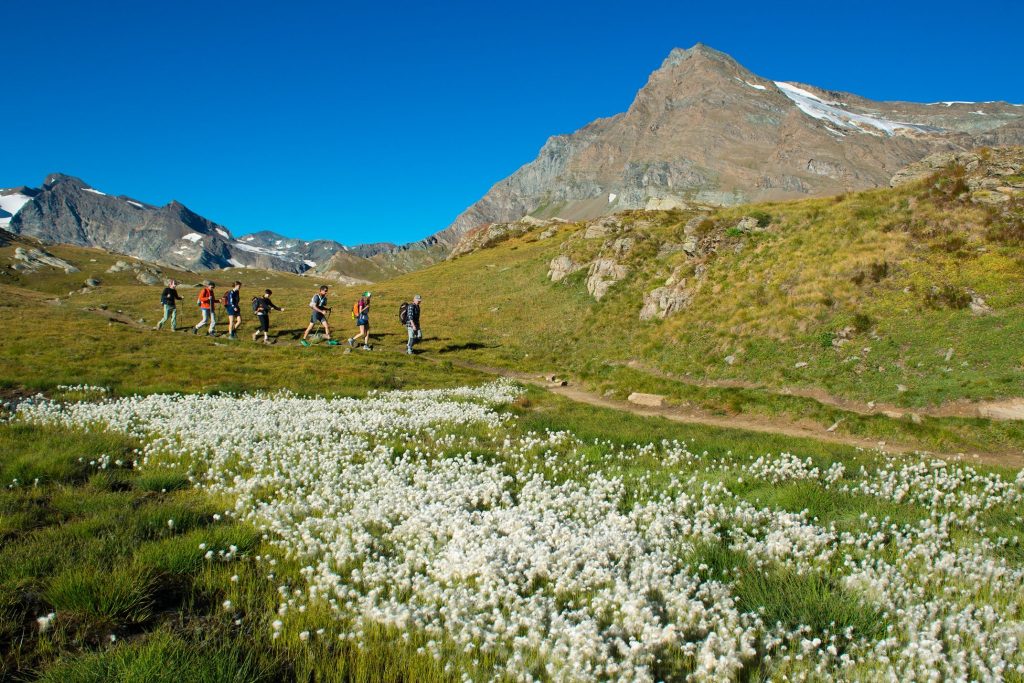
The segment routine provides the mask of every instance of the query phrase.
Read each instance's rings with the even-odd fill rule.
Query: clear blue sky
[[[621,112],[673,47],[689,47],[699,41],[728,53],[757,74],[780,80],[796,80],[879,99],[1024,101],[1020,29],[1024,24],[1023,3],[998,0],[981,4],[932,2],[922,11],[898,3],[624,2],[338,2],[103,1],[54,0],[38,5],[5,2],[0,7],[0,98],[0,186],[39,185],[50,171],[77,175],[99,189],[161,205],[174,198],[239,234],[266,228],[305,239],[325,237],[348,243],[415,240],[444,227],[493,184],[532,159],[549,135],[574,131],[595,118]]]

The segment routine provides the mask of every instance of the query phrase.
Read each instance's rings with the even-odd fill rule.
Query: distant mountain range
[[[443,257],[430,240],[401,246],[388,243],[361,245],[351,248],[332,240],[303,241],[267,231],[234,237],[228,228],[202,217],[175,200],[159,208],[126,196],[107,194],[72,176],[54,173],[47,178],[41,188],[20,187],[0,191],[0,227],[16,234],[31,236],[44,242],[93,247],[187,270],[203,270],[233,267],[253,267],[299,273],[314,271],[332,279],[355,282],[370,281],[405,271],[402,264],[408,262],[418,267]],[[421,253],[421,259],[409,258],[409,253]]]
[[[48,242],[97,247],[184,269],[198,270],[231,267],[258,267],[301,273],[312,271],[326,278],[355,282],[377,280],[442,260],[455,251],[466,233],[485,225],[534,218],[590,219],[628,209],[658,209],[801,198],[885,186],[898,170],[935,152],[957,152],[981,146],[1024,145],[1024,107],[1000,102],[942,102],[927,104],[876,101],[799,83],[766,80],[745,69],[729,56],[699,44],[688,50],[676,49],[650,77],[626,112],[595,121],[573,134],[550,137],[535,160],[498,183],[443,230],[420,241],[402,245],[383,242],[348,247],[332,240],[304,241],[265,231],[239,237],[175,201],[159,208],[124,196],[108,195],[71,176],[51,174],[40,189],[22,187],[0,191],[0,227]]]

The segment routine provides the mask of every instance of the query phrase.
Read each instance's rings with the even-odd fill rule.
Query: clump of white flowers
[[[270,626],[272,637],[305,640],[325,634],[324,613],[337,619],[337,639],[360,644],[370,626],[382,625],[426,636],[423,652],[440,660],[449,647],[495,664],[489,676],[522,680],[655,680],[666,657],[683,662],[690,681],[730,681],[752,672],[783,680],[999,680],[1024,668],[1024,569],[1005,558],[1017,539],[979,527],[982,512],[1017,508],[1024,493],[1024,476],[1014,480],[927,458],[886,458],[877,469],[852,472],[840,463],[822,464],[791,454],[753,458],[692,452],[690,444],[674,441],[627,446],[604,441],[583,442],[567,431],[517,434],[499,408],[520,391],[508,381],[472,388],[373,394],[365,399],[299,398],[290,394],[243,396],[146,396],[87,403],[25,402],[18,407],[19,419],[40,423],[106,426],[144,439],[139,467],[188,464],[193,484],[235,502],[224,515],[259,527],[271,551],[256,558],[270,570],[287,560],[303,567],[286,582],[269,571],[279,599]],[[883,623],[876,634],[838,625],[816,631],[809,626],[770,623],[755,604],[744,602],[733,566],[716,573],[700,557],[701,547],[725,550],[754,572],[780,572],[827,582],[848,593]],[[845,527],[822,523],[808,513],[758,506],[734,495],[722,475],[779,485],[799,481],[847,496],[922,507],[926,518],[901,525],[865,514]],[[660,480],[634,470],[647,461],[672,469]],[[234,416],[212,433],[197,414]],[[207,560],[231,560],[236,547],[215,551],[200,543]]]

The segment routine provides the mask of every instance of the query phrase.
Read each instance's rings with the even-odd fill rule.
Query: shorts
[[[225,309],[228,316],[235,317],[240,315],[239,307],[235,306],[226,306]]]
[[[269,332],[269,316],[265,315],[257,314],[257,318],[259,326],[259,330],[263,332]]]
[[[313,311],[311,315],[310,322],[313,323],[323,322],[326,320],[324,314],[314,311]]]
[[[368,315],[359,315],[356,321],[356,326],[369,326]]]

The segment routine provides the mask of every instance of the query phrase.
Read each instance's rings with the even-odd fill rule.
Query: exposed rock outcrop
[[[598,258],[592,263],[588,272],[587,287],[589,293],[597,300],[602,299],[610,287],[625,278],[628,273],[628,268],[611,258]]]
[[[19,263],[14,266],[15,269],[24,272],[34,272],[45,266],[56,268],[60,269],[69,274],[79,272],[78,268],[72,264],[49,253],[40,249],[32,248],[16,247],[14,257]]]
[[[880,102],[799,83],[772,82],[749,72],[729,56],[699,44],[688,50],[675,49],[639,92],[627,112],[597,120],[572,134],[551,136],[535,160],[493,186],[484,197],[464,211],[438,238],[450,243],[479,224],[512,222],[527,214],[542,218],[589,219],[629,209],[664,209],[702,204],[731,205],[758,201],[822,196],[886,185],[897,170],[934,152],[960,152],[982,145],[1024,144],[1024,108],[998,102],[917,104],[906,102]],[[599,237],[600,226],[593,225],[593,237]]]

